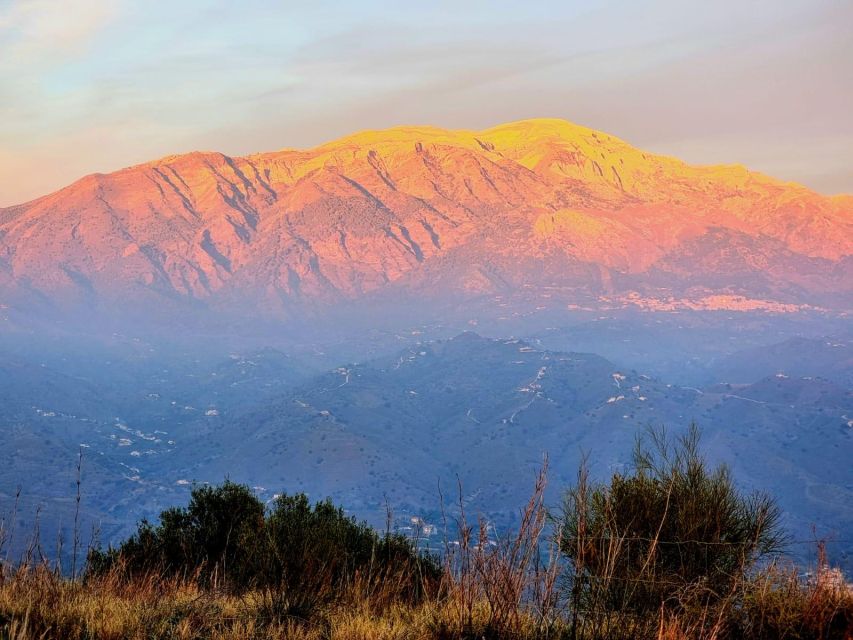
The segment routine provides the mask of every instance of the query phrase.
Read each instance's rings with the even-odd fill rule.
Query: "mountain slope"
[[[853,269],[853,209],[849,198],[826,198],[795,184],[779,182],[737,166],[693,167],[674,159],[645,153],[614,137],[558,120],[529,120],[477,132],[418,127],[362,132],[310,150],[285,150],[235,159],[215,152],[173,156],[108,174],[89,176],[54,194],[0,211],[0,291],[7,300],[48,300],[54,303],[116,301],[197,301],[231,310],[250,300],[278,313],[303,305],[352,299],[388,289],[436,297],[450,289],[466,295],[518,290],[522,285],[557,288],[569,299],[636,292],[683,297],[719,292],[777,300],[849,307]]]
[[[724,381],[732,383],[747,383],[768,375],[778,374],[794,377],[821,377],[832,381],[846,388],[853,388],[853,352],[849,339],[828,337],[819,339],[795,337],[776,344],[739,351],[724,358],[713,367],[710,373],[716,381]]]
[[[451,340],[415,342],[395,354],[341,366],[317,375],[278,351],[266,350],[199,359],[169,349],[150,357],[151,345],[135,343],[95,354],[84,364],[56,353],[60,370],[0,355],[0,418],[6,445],[0,452],[0,514],[12,512],[16,486],[23,486],[20,534],[30,532],[37,502],[44,503],[43,532],[73,522],[74,467],[81,444],[84,452],[84,505],[87,523],[100,521],[105,543],[127,534],[135,521],[183,500],[192,482],[220,482],[225,476],[254,486],[266,501],[279,491],[306,491],[314,498],[330,497],[378,525],[384,524],[386,499],[399,516],[424,516],[433,524],[440,523],[439,480],[447,502],[455,502],[457,477],[462,481],[467,508],[506,525],[515,518],[544,452],[550,456],[550,505],[558,504],[560,490],[574,481],[581,456],[588,452],[593,478],[605,478],[628,463],[635,436],[649,425],[665,425],[677,433],[695,419],[704,431],[704,445],[712,462],[727,461],[744,489],[765,489],[779,497],[789,531],[798,539],[810,539],[814,523],[820,534],[836,538],[832,553],[851,550],[844,533],[853,525],[853,489],[850,484],[849,460],[853,437],[853,392],[824,379],[773,374],[750,384],[718,384],[693,388],[670,383],[591,353],[551,351],[517,339],[487,339],[467,332]]]
[[[317,497],[329,496],[381,523],[385,499],[404,513],[438,516],[438,483],[455,498],[456,477],[462,481],[468,508],[505,522],[512,519],[545,452],[550,456],[552,499],[557,502],[559,489],[573,483],[582,454],[589,453],[593,476],[603,478],[628,464],[635,437],[650,425],[663,425],[678,433],[694,420],[700,425],[711,461],[727,461],[744,488],[766,490],[779,497],[788,529],[799,539],[809,539],[813,523],[833,535],[850,529],[853,512],[847,460],[852,441],[853,392],[822,379],[771,376],[749,385],[716,385],[702,389],[673,385],[591,354],[542,350],[520,340],[491,340],[467,333],[447,341],[423,343],[391,357],[339,368],[285,391],[248,411],[226,415],[187,447],[196,453],[184,468],[164,470],[163,476],[214,482],[225,475],[275,491],[279,487],[299,488]]]

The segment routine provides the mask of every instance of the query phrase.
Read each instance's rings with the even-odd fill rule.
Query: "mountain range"
[[[681,431],[697,420],[711,461],[729,463],[740,486],[778,495],[788,529],[799,541],[815,534],[833,538],[832,557],[850,571],[853,549],[844,534],[853,524],[853,488],[848,467],[853,444],[853,364],[849,315],[853,307],[853,196],[827,196],[735,166],[695,166],[634,148],[617,138],[558,119],[515,122],[479,132],[410,127],[363,132],[308,150],[288,149],[238,158],[216,153],[189,153],[83,179],[53,194],[0,212],[0,520],[13,520],[18,548],[39,521],[50,534],[75,522],[75,463],[83,451],[82,523],[99,528],[103,542],[115,542],[137,522],[185,499],[193,483],[219,482],[225,477],[249,484],[266,501],[279,492],[306,491],[313,498],[330,498],[381,527],[387,503],[404,519],[441,520],[438,484],[450,502],[459,478],[468,508],[510,527],[544,453],[551,457],[550,506],[573,480],[583,453],[588,453],[595,480],[625,468],[636,436],[651,424]]]
[[[281,318],[344,301],[469,299],[493,295],[533,297],[544,305],[597,307],[618,304],[654,309],[716,309],[790,311],[806,306],[848,311],[853,287],[853,196],[826,197],[797,184],[776,180],[738,166],[692,166],[672,158],[644,152],[615,137],[561,120],[536,118],[474,132],[415,126],[362,132],[307,150],[287,149],[241,157],[202,152],[171,156],[111,173],[90,175],[55,193],[0,211],[0,304],[13,309],[68,308],[201,309],[242,315],[249,304],[254,312]]]

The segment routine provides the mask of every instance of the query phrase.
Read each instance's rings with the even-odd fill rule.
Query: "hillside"
[[[716,381],[722,381],[738,383],[752,382],[765,375],[776,373],[798,377],[823,377],[847,388],[853,387],[853,356],[849,339],[833,337],[814,339],[796,337],[771,345],[743,350],[722,359],[713,366],[712,375]]]
[[[596,478],[626,467],[635,436],[650,425],[665,425],[677,432],[695,419],[703,429],[710,459],[729,462],[745,487],[773,490],[786,512],[786,527],[800,539],[808,539],[815,523],[820,533],[841,538],[830,547],[836,559],[851,546],[842,533],[853,524],[853,497],[849,485],[847,460],[852,443],[853,396],[849,390],[825,379],[771,374],[751,384],[717,384],[697,388],[615,363],[595,354],[550,350],[516,339],[489,339],[467,332],[451,340],[415,342],[394,354],[356,364],[343,362],[322,373],[273,349],[203,359],[190,353],[153,352],[147,343],[99,353],[88,347],[89,360],[67,358],[66,372],[6,359],[0,369],[2,388],[15,390],[17,401],[0,406],[0,419],[7,428],[6,446],[0,458],[0,514],[12,511],[14,487],[23,486],[22,531],[27,531],[38,499],[44,505],[43,526],[49,532],[59,519],[67,528],[74,489],[74,465],[80,444],[84,445],[84,513],[86,524],[100,521],[105,542],[127,533],[127,526],[184,496],[194,482],[215,483],[226,477],[252,485],[266,501],[280,490],[304,491],[316,499],[328,497],[381,526],[387,500],[402,520],[419,515],[434,524],[440,517],[439,481],[448,500],[461,478],[470,510],[510,524],[544,453],[549,454],[554,488],[572,481],[583,452],[590,452]],[[43,474],[45,459],[57,472]]]
[[[678,432],[694,419],[703,427],[711,460],[728,460],[745,486],[775,491],[786,513],[786,525],[801,539],[810,537],[814,523],[830,536],[848,530],[853,520],[853,495],[848,486],[846,461],[853,437],[848,421],[853,415],[853,395],[846,389],[820,379],[769,376],[750,385],[715,385],[702,389],[670,384],[636,370],[622,368],[594,354],[547,351],[515,339],[490,340],[468,332],[448,341],[423,343],[391,357],[341,367],[294,386],[248,411],[224,411],[195,437],[188,433],[184,445],[195,454],[157,472],[173,478],[214,482],[226,475],[273,492],[277,486],[303,490],[316,497],[328,496],[382,523],[386,498],[400,513],[438,518],[438,481],[451,493],[458,477],[463,482],[469,507],[507,524],[517,517],[514,510],[543,454],[548,452],[555,487],[572,481],[583,452],[593,453],[593,473],[603,477],[628,463],[635,436],[651,425],[665,425]],[[849,550],[849,541],[841,541],[832,551]]]
[[[391,299],[439,300],[451,295],[521,294],[544,305],[602,304],[601,297],[647,308],[709,308],[793,310],[804,304],[849,309],[853,271],[853,212],[850,198],[827,198],[798,185],[777,181],[739,166],[699,167],[644,152],[614,137],[556,119],[514,122],[479,132],[412,127],[358,133],[307,151],[288,149],[239,158],[211,152],[172,156],[108,174],[91,175],[51,195],[0,211],[0,302],[20,308],[85,306],[112,310],[157,302],[157,310],[214,308],[245,315],[246,301],[278,317],[323,304],[387,294]]]

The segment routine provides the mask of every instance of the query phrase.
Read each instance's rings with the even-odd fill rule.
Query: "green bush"
[[[561,549],[571,564],[572,598],[577,611],[614,611],[646,614],[664,609],[682,611],[691,607],[705,608],[731,596],[744,581],[747,571],[762,557],[780,549],[783,542],[779,527],[780,513],[771,497],[761,494],[743,495],[735,486],[726,466],[709,469],[699,451],[699,430],[693,424],[685,436],[674,440],[667,439],[666,432],[650,430],[647,439],[639,439],[635,448],[632,473],[613,475],[608,485],[591,485],[582,469],[578,484],[567,492],[563,507]]]
[[[160,521],[157,526],[144,519],[139,525],[137,532],[115,549],[106,552],[94,551],[89,556],[89,571],[102,572],[119,561],[126,572],[134,574],[152,571],[165,574],[196,578],[205,582],[220,580],[226,575],[231,585],[246,585],[254,576],[258,553],[258,542],[264,535],[265,507],[247,487],[227,481],[220,486],[197,486],[193,488],[189,505],[184,508],[170,508],[160,513]]]
[[[436,581],[441,571],[433,559],[419,556],[408,539],[401,535],[379,536],[373,528],[345,515],[342,509],[327,500],[311,506],[305,494],[278,497],[266,522],[266,532],[273,559],[266,567],[265,581],[270,584],[281,584],[290,589],[304,588],[311,585],[317,590],[372,575],[386,580],[401,579],[416,593],[427,582]]]
[[[159,524],[142,521],[135,534],[114,549],[92,551],[88,567],[91,576],[119,568],[129,579],[149,573],[194,579],[202,586],[222,586],[234,591],[259,589],[314,595],[336,591],[358,579],[373,580],[395,578],[399,593],[417,598],[425,583],[438,579],[439,569],[433,558],[422,557],[404,535],[379,536],[374,529],[347,516],[328,500],[312,505],[304,494],[278,496],[270,510],[245,486],[226,481],[222,485],[194,487],[188,507],[166,509],[160,514]]]

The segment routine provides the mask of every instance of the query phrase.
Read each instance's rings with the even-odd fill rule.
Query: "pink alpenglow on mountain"
[[[478,296],[532,291],[569,305],[615,297],[653,307],[656,301],[691,300],[700,307],[749,308],[764,305],[806,305],[850,309],[853,286],[853,197],[825,197],[802,186],[773,179],[738,166],[690,166],[676,159],[645,153],[612,136],[560,120],[542,119],[510,123],[479,132],[415,126],[363,132],[308,150],[290,149],[242,157],[202,152],[173,156],[103,175],[90,175],[51,195],[0,211],[0,301],[23,304],[32,299],[47,299],[61,305],[109,300],[136,304],[153,300],[190,301],[214,308],[237,309],[247,302],[275,316],[295,308],[380,295],[435,297],[447,295]]]

